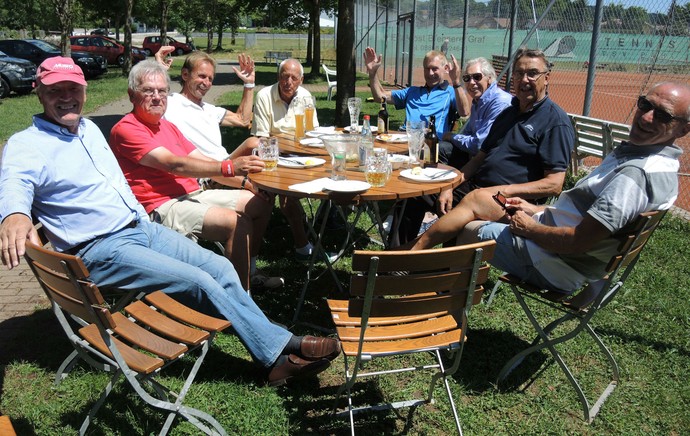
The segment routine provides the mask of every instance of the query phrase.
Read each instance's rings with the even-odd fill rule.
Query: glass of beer
[[[367,159],[367,162],[365,168],[365,177],[367,182],[374,187],[381,187],[385,185],[390,178],[391,172],[392,171],[390,162],[385,158],[372,156]]]
[[[256,148],[251,152],[255,155],[258,155],[265,165],[264,171],[270,172],[276,170],[279,156],[279,149],[277,140],[274,141],[275,138],[262,138],[259,139],[259,143]]]
[[[305,110],[304,101],[298,97],[293,100],[293,105],[295,124],[295,140],[298,141],[305,137]]]
[[[314,122],[315,108],[314,101],[312,96],[304,96],[303,99],[304,107],[305,127],[305,131],[310,131],[314,130]]]

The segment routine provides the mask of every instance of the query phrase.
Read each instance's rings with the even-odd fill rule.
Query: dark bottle
[[[429,118],[429,127],[427,132],[425,135],[425,144],[429,150],[429,159],[424,158],[427,162],[426,166],[432,167],[436,167],[439,162],[438,149],[438,144],[439,140],[436,132],[435,121],[435,116],[431,115]]]
[[[389,114],[387,110],[387,106],[386,102],[385,97],[382,97],[381,107],[378,115],[378,119],[377,128],[379,134],[388,133],[389,119]]]

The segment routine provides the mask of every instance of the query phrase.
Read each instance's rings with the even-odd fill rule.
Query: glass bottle
[[[379,134],[388,133],[389,119],[389,114],[387,110],[387,106],[385,97],[382,97],[381,102],[381,107],[378,114],[378,123],[377,128]]]
[[[373,136],[371,131],[370,122],[370,115],[364,115],[363,119],[363,123],[360,136],[359,153],[359,164],[360,168],[364,168],[367,158],[371,153],[373,149]]]
[[[425,151],[427,146],[429,150],[429,155],[428,160],[425,155],[425,161],[427,161],[427,166],[431,167],[435,167],[439,164],[438,148],[438,144],[439,140],[436,132],[435,121],[435,116],[431,115],[429,118],[429,128],[425,136]]]

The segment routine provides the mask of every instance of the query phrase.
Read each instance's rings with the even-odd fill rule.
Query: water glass
[[[408,152],[410,159],[409,166],[413,166],[419,162],[421,149],[422,149],[426,130],[426,121],[407,121],[406,126],[406,131],[408,138]]]
[[[362,102],[360,97],[352,97],[348,99],[348,108],[350,116],[350,132],[357,132],[359,127],[359,116]]]
[[[385,185],[390,178],[392,169],[391,163],[386,159],[374,156],[370,156],[367,160],[365,168],[365,176],[367,183],[374,187],[381,187]]]
[[[332,157],[332,166],[331,179],[336,180],[346,180],[345,169],[348,153],[354,150],[355,157],[356,155],[356,148],[359,143],[359,137],[355,135],[350,135],[334,134],[332,135],[324,135],[319,138],[324,142],[326,149]]]
[[[257,155],[264,162],[265,166],[264,171],[270,172],[276,170],[279,156],[279,150],[277,138],[262,138],[259,139],[259,143],[256,148],[252,150],[252,154]]]

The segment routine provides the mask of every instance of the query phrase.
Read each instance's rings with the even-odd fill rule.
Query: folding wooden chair
[[[538,334],[529,347],[516,355],[505,364],[498,376],[498,383],[503,380],[529,355],[547,348],[561,368],[578,395],[584,414],[585,421],[591,423],[608,397],[613,391],[619,382],[619,369],[614,357],[594,330],[590,322],[596,313],[610,303],[621,288],[632,271],[639,257],[641,251],[667,211],[645,212],[629,226],[616,234],[616,238],[620,241],[617,252],[610,260],[606,268],[607,274],[605,278],[587,284],[578,291],[570,295],[552,290],[542,290],[524,283],[509,274],[502,276],[495,286],[491,298],[502,282],[509,284],[520,305]],[[609,383],[591,408],[583,390],[555,347],[578,336],[583,331],[587,332],[594,340],[609,362],[612,375]],[[562,315],[543,327],[539,323],[527,304],[525,297],[547,305]],[[557,337],[552,335],[556,328],[568,320],[575,320],[575,325],[563,326]]]
[[[199,313],[179,303],[160,291],[148,294],[126,306],[123,313],[110,311],[97,285],[89,281],[89,273],[80,258],[60,253],[27,243],[25,258],[51,302],[53,311],[79,357],[94,368],[113,375],[85,419],[79,433],[84,434],[96,413],[112,390],[116,382],[122,377],[147,404],[169,413],[160,434],[167,434],[177,416],[184,418],[207,434],[227,434],[222,426],[210,415],[202,411],[183,405],[186,394],[191,386],[217,332],[230,326],[230,322]],[[159,383],[155,378],[162,369],[193,351],[198,355],[180,391],[176,393]],[[75,333],[73,320],[77,321]]]
[[[455,421],[458,433],[462,432],[448,380],[458,369],[467,330],[467,316],[473,304],[480,302],[484,284],[488,276],[489,266],[485,263],[493,256],[495,241],[488,241],[469,245],[438,249],[417,251],[355,251],[352,261],[353,273],[350,284],[350,300],[328,300],[345,356],[345,382],[337,392],[334,410],[343,391],[347,391],[348,409],[340,415],[349,414],[351,431],[354,435],[354,413],[364,410],[377,410],[410,407],[433,402],[433,391],[438,380],[443,379]],[[426,398],[353,408],[351,389],[358,378],[413,371],[419,369],[434,371]],[[428,353],[435,357],[435,362],[431,364],[368,372],[364,372],[362,364],[374,359],[415,353]],[[443,365],[441,350],[455,352],[450,368]]]
[[[7,436],[16,436],[16,433],[9,417],[7,416],[2,415],[1,417],[0,415],[0,435]]]

